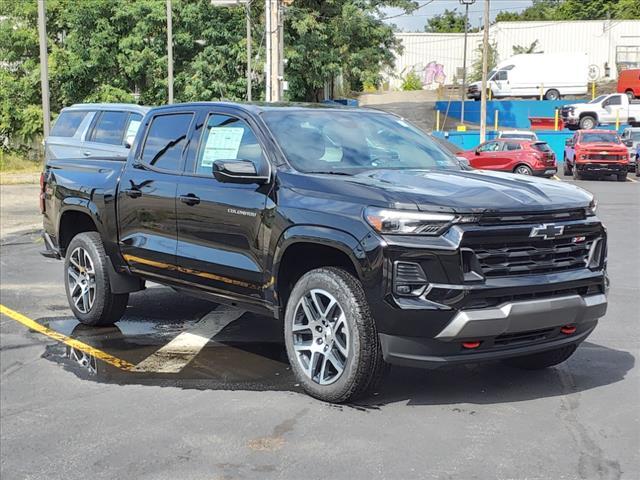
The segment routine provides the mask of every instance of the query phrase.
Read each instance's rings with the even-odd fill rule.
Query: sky
[[[464,7],[460,4],[459,0],[418,0],[422,7],[410,15],[403,15],[388,19],[386,23],[393,23],[402,30],[407,32],[418,31],[423,31],[426,23],[427,19],[434,15],[441,13],[446,9],[458,9],[459,12],[464,12]],[[491,0],[490,5],[490,11],[492,21],[498,13],[503,10],[514,12],[519,12],[531,5],[532,0]],[[472,27],[479,27],[482,21],[483,9],[483,0],[477,0],[474,4],[469,7],[469,22]],[[402,10],[390,8],[385,10],[387,17],[402,14]]]

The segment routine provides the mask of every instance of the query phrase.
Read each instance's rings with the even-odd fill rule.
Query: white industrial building
[[[613,80],[617,78],[618,69],[627,68],[640,68],[640,20],[594,20],[592,21],[557,21],[501,22],[491,25],[489,33],[490,41],[497,45],[499,61],[505,60],[512,56],[514,46],[530,46],[534,41],[538,41],[537,51],[548,53],[587,53],[590,65],[596,65],[600,80]],[[418,73],[422,78],[426,88],[434,88],[443,83],[449,84],[460,81],[461,68],[463,64],[464,34],[450,33],[397,33],[396,37],[400,39],[404,47],[403,53],[397,55],[395,69],[388,75],[391,88],[400,87],[402,77],[412,70]],[[467,70],[471,72],[471,66],[478,55],[477,48],[482,41],[482,32],[468,34],[467,57]]]

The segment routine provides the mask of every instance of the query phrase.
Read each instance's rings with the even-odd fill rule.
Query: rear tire
[[[529,166],[522,164],[516,167],[513,172],[517,174],[529,176],[533,176],[533,172],[532,170]]]
[[[597,119],[590,115],[585,115],[580,119],[579,124],[580,129],[587,130],[593,129],[597,127]]]
[[[544,98],[547,100],[558,100],[560,99],[560,95],[559,91],[554,89],[549,89],[545,94]]]
[[[286,349],[293,373],[308,395],[324,401],[338,403],[352,401],[365,394],[379,383],[386,370],[376,327],[367,303],[361,283],[351,274],[340,268],[326,267],[309,271],[297,281],[287,303],[284,324]]]
[[[127,306],[129,294],[113,294],[111,290],[107,267],[109,260],[106,254],[100,235],[96,232],[85,232],[77,235],[72,239],[68,247],[64,264],[65,278],[65,288],[70,307],[77,319],[83,324],[93,326],[103,326],[112,325],[122,317]]]
[[[524,356],[511,358],[503,361],[506,364],[516,368],[528,370],[534,370],[543,369],[557,365],[565,361],[575,352],[577,345],[571,345],[556,349]]]
[[[632,90],[628,90],[625,92],[629,100],[630,101],[635,99],[635,96],[633,91]]]

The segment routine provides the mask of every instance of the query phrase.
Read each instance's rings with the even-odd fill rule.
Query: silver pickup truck
[[[143,117],[150,108],[132,104],[100,103],[102,104],[77,104],[63,109],[55,123],[50,136],[45,140],[45,159],[74,158],[90,157],[126,159]]]
[[[633,126],[640,126],[640,101],[631,101],[626,94],[612,94],[608,95],[602,95],[586,103],[579,103],[566,105],[562,108],[561,112],[563,123],[571,130],[583,129],[587,130],[594,129],[599,125],[604,124],[627,123]]]

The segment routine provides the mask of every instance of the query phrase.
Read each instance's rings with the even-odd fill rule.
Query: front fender
[[[281,261],[287,248],[296,243],[313,243],[334,248],[346,254],[352,262],[361,281],[370,270],[369,262],[364,249],[360,242],[352,235],[346,232],[328,227],[309,225],[297,225],[289,228],[282,233],[276,245],[273,260],[272,272],[277,273]]]

